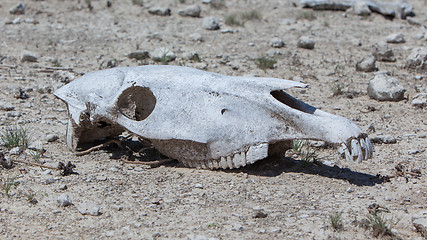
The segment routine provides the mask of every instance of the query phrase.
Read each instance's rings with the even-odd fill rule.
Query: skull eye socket
[[[122,93],[118,99],[117,105],[120,112],[126,117],[133,120],[137,121],[141,121],[147,118],[151,114],[155,107],[156,103],[156,99],[150,89],[145,87],[134,86],[129,88],[122,92]]]

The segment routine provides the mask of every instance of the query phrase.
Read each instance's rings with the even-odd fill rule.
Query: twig
[[[12,161],[21,163],[31,165],[40,167],[45,168],[56,170],[58,170],[58,168],[44,165],[42,164],[34,163],[21,160],[14,159],[16,160],[12,160]]]
[[[133,164],[139,164],[151,166],[154,166],[162,164],[167,163],[174,161],[174,159],[165,159],[153,161],[148,162],[138,161],[130,161],[122,159],[123,164],[124,163]]]
[[[6,65],[2,64],[1,63],[0,68],[9,68],[14,69],[18,67],[15,65]]]
[[[52,72],[60,70],[73,72],[73,69],[71,68],[55,67],[53,67],[45,66],[40,68],[43,68],[38,71],[41,72],[50,73]]]
[[[93,147],[83,151],[75,153],[76,156],[82,156],[97,150],[101,149],[103,147],[107,146],[112,143],[115,143],[121,147],[121,142],[118,140],[117,140],[114,139],[109,141]]]

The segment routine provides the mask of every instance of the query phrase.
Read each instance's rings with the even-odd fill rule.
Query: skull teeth
[[[372,157],[373,147],[368,137],[364,138],[362,137],[358,139],[352,139],[348,145],[344,143],[343,142],[339,151],[343,156],[344,154],[347,161],[352,161],[357,160],[359,163]]]
[[[240,152],[233,155],[232,156],[222,157],[219,159],[214,159],[201,161],[187,160],[180,160],[185,166],[206,169],[230,169],[239,168],[255,162],[268,156],[268,143],[263,143],[258,145],[250,146],[247,151]]]

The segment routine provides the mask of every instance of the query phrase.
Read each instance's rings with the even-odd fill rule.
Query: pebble
[[[57,206],[62,207],[66,207],[73,204],[69,196],[70,195],[65,194],[61,194],[57,199]]]
[[[15,147],[11,149],[10,148],[9,153],[11,155],[17,155],[21,154],[22,151],[20,147]]]
[[[270,45],[271,47],[280,48],[284,47],[285,45],[284,41],[282,39],[275,37],[270,40]]]
[[[243,231],[244,229],[243,225],[239,224],[236,224],[232,226],[232,231]]]
[[[208,17],[204,18],[202,25],[204,29],[209,30],[216,30],[220,29],[220,27],[218,19],[215,17]]]
[[[204,40],[203,36],[199,33],[193,33],[189,35],[190,40],[198,42],[203,42]]]
[[[171,11],[170,8],[165,7],[153,6],[155,7],[151,7],[148,11],[149,13],[153,15],[164,16],[169,16],[171,15]]]
[[[315,44],[314,39],[313,41],[310,37],[306,36],[301,36],[298,40],[297,45],[299,48],[310,49],[314,49]]]
[[[141,167],[135,167],[133,170],[137,172],[141,172],[145,170]]]
[[[134,51],[136,52],[132,52],[127,55],[128,58],[134,59],[141,60],[145,59],[149,57],[149,52],[147,51]]]
[[[386,42],[380,42],[374,45],[373,55],[375,56],[375,57],[377,61],[391,62],[395,62],[396,60],[393,50],[388,46]]]
[[[9,12],[11,14],[20,15],[25,14],[25,4],[21,2],[19,3],[10,9]]]
[[[38,59],[36,55],[33,53],[27,50],[24,50],[21,54],[21,62],[37,62]]]
[[[269,229],[268,227],[268,232],[271,233],[277,233],[281,232],[281,228],[279,227],[270,227]]]
[[[407,20],[409,24],[416,25],[418,26],[422,24],[415,18],[413,17],[407,17]]]
[[[346,191],[347,193],[351,193],[355,191],[354,189],[350,187],[350,189],[349,187]]]
[[[363,1],[356,1],[352,7],[347,10],[347,12],[357,15],[362,16],[369,16],[371,13],[371,11],[367,3]]]
[[[4,102],[0,102],[0,110],[7,111],[12,111],[16,108],[14,106],[9,103]]]
[[[46,141],[49,142],[53,142],[59,139],[59,136],[55,134],[47,134],[45,138]]]
[[[49,178],[44,181],[42,182],[46,185],[48,185],[53,183],[58,179],[54,178]]]
[[[97,175],[96,180],[101,181],[106,181],[107,179],[107,177],[105,176],[98,176]]]
[[[195,184],[194,187],[195,188],[203,189],[203,185],[201,184]]]
[[[158,48],[154,50],[154,51],[150,53],[150,57],[155,61],[164,61],[168,62],[172,61],[176,59],[176,57],[175,53],[171,50],[167,48],[165,48],[161,47],[163,48]]]
[[[66,190],[68,188],[67,185],[63,184],[62,183],[59,187],[59,190]]]
[[[427,107],[427,93],[419,93],[413,97],[412,100],[411,104],[415,107],[419,107],[422,108]]]
[[[421,47],[417,48],[414,48],[409,55],[406,60],[406,67],[409,68],[418,70],[422,71],[427,70],[427,48]]]
[[[403,34],[401,33],[393,33],[395,34],[391,34],[386,37],[386,42],[388,43],[392,43],[396,44],[401,43],[405,43],[405,39]]]
[[[40,174],[45,176],[47,175],[50,175],[52,172],[52,170],[48,169],[44,171]]]
[[[401,86],[399,80],[388,75],[384,73],[376,74],[376,75],[369,83],[367,91],[370,98],[375,99],[381,101],[398,101],[403,100],[406,89]]]
[[[378,136],[373,136],[371,139],[371,140],[373,143],[377,143],[392,144],[397,143],[397,142],[396,138],[390,135],[380,135]]]
[[[100,208],[97,204],[89,202],[85,202],[77,205],[77,209],[82,215],[86,215],[97,216],[101,215]]]
[[[420,153],[420,150],[416,149],[411,149],[413,150],[409,150],[408,153],[412,155],[414,155]]]
[[[200,17],[201,9],[199,5],[192,5],[178,11],[178,15],[186,17]]]
[[[65,71],[61,70],[59,71],[55,71],[52,76],[53,79],[57,82],[68,83],[74,80],[77,77],[74,74],[68,71]]]
[[[377,70],[376,65],[375,66],[376,61],[375,57],[372,55],[368,55],[370,56],[366,56],[360,60],[356,63],[356,71],[368,72],[372,72]]]
[[[43,146],[43,142],[40,140],[36,140],[38,141],[35,141],[31,143],[28,145],[28,149],[34,150],[37,151],[43,151],[41,152],[45,151],[44,147]]]

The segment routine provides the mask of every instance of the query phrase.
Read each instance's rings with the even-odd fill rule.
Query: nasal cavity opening
[[[305,103],[293,97],[282,90],[276,90],[271,92],[271,94],[275,99],[284,104],[294,109],[307,113],[313,114],[316,109],[316,108]]]
[[[121,114],[130,119],[137,121],[141,121],[147,118],[153,111],[155,107],[156,103],[156,99],[155,97],[149,88],[137,86],[134,86],[127,89],[122,93],[118,99],[117,105],[119,110]]]

